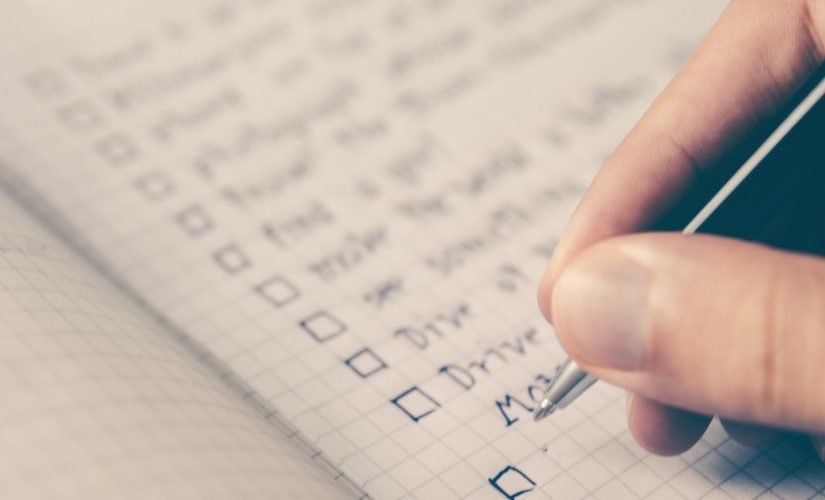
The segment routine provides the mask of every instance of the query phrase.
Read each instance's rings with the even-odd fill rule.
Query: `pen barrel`
[[[567,359],[559,368],[552,382],[547,389],[545,397],[547,397],[555,408],[562,409],[566,407],[598,380],[584,371],[571,359]]]
[[[768,141],[777,140],[771,147],[762,146],[764,155],[753,169],[695,231],[758,242],[782,249],[825,255],[825,99],[820,94],[800,119],[792,123],[787,120]],[[819,91],[825,90],[825,80],[820,79]]]
[[[771,120],[764,120],[750,136],[751,140],[734,144],[721,154],[720,160],[712,165],[702,165],[694,186],[655,226],[654,230],[678,230],[687,228],[686,233],[704,233],[763,243],[777,248],[821,255],[825,255],[825,100],[821,95],[825,81],[824,64]],[[712,202],[750,160],[755,166],[700,225],[690,228],[693,219]],[[812,106],[800,113],[812,101]]]

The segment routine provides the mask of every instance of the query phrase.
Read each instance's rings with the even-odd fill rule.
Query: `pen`
[[[787,105],[779,123],[759,145],[733,173],[691,219],[683,228],[682,234],[706,233],[760,242],[779,248],[825,255],[825,154],[814,154],[814,151],[825,151],[825,67],[823,64]],[[535,420],[539,421],[556,411],[568,406],[598,380],[577,366],[576,362],[569,358],[559,366],[535,412]]]

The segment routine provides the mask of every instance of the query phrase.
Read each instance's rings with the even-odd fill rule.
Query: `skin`
[[[641,446],[657,454],[678,454],[690,448],[701,436],[714,414],[720,416],[730,436],[746,445],[760,445],[773,438],[780,429],[797,429],[813,435],[825,435],[825,394],[821,390],[825,367],[825,260],[718,237],[655,233],[640,233],[661,216],[733,147],[747,141],[750,132],[771,117],[825,58],[825,0],[733,0],[704,41],[600,170],[566,229],[539,287],[539,305],[569,353],[589,372],[632,393],[628,411],[629,428]],[[578,297],[572,284],[604,261],[627,258],[648,270],[654,296],[646,301],[643,326],[645,343],[654,353],[633,369],[605,365],[579,341],[581,321],[573,321],[574,308],[587,306],[587,297]],[[821,441],[813,440],[822,457]]]

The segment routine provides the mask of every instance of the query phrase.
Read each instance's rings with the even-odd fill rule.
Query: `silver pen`
[[[696,213],[683,230],[682,234],[706,233],[765,243],[774,247],[825,255],[825,239],[820,235],[825,203],[822,188],[825,183],[825,171],[822,167],[822,131],[825,127],[825,63],[787,104],[778,124],[751,155],[730,163],[740,165],[707,203],[695,205],[702,208],[697,212],[689,206],[681,207],[686,213]],[[535,412],[535,420],[540,421],[555,411],[568,406],[598,380],[577,366],[576,362],[568,358],[557,370]],[[783,214],[782,224],[776,224],[776,214]]]
[[[598,380],[581,369],[576,362],[569,358],[557,369],[555,375],[546,389],[542,400],[535,414],[535,421],[541,420],[559,409],[565,408],[581,394]]]

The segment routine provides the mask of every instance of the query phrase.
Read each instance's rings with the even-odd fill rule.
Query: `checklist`
[[[597,170],[710,28],[726,2],[666,3],[641,0],[340,1],[336,0],[179,2],[78,0],[75,7],[7,8],[14,16],[0,16],[0,27],[20,38],[15,48],[0,49],[5,74],[0,79],[0,182],[121,290],[121,300],[154,322],[245,405],[243,413],[259,415],[324,477],[361,498],[737,498],[822,495],[824,469],[801,441],[791,436],[757,452],[740,447],[715,424],[695,448],[681,457],[657,458],[642,451],[627,430],[623,392],[600,382],[567,410],[538,425],[531,418],[564,352],[535,304],[535,287],[569,218]],[[248,424],[221,417],[233,436],[244,435]],[[241,489],[256,483],[252,474],[234,479]],[[150,364],[155,352],[147,345],[142,363]],[[284,482],[298,492],[303,479]]]

